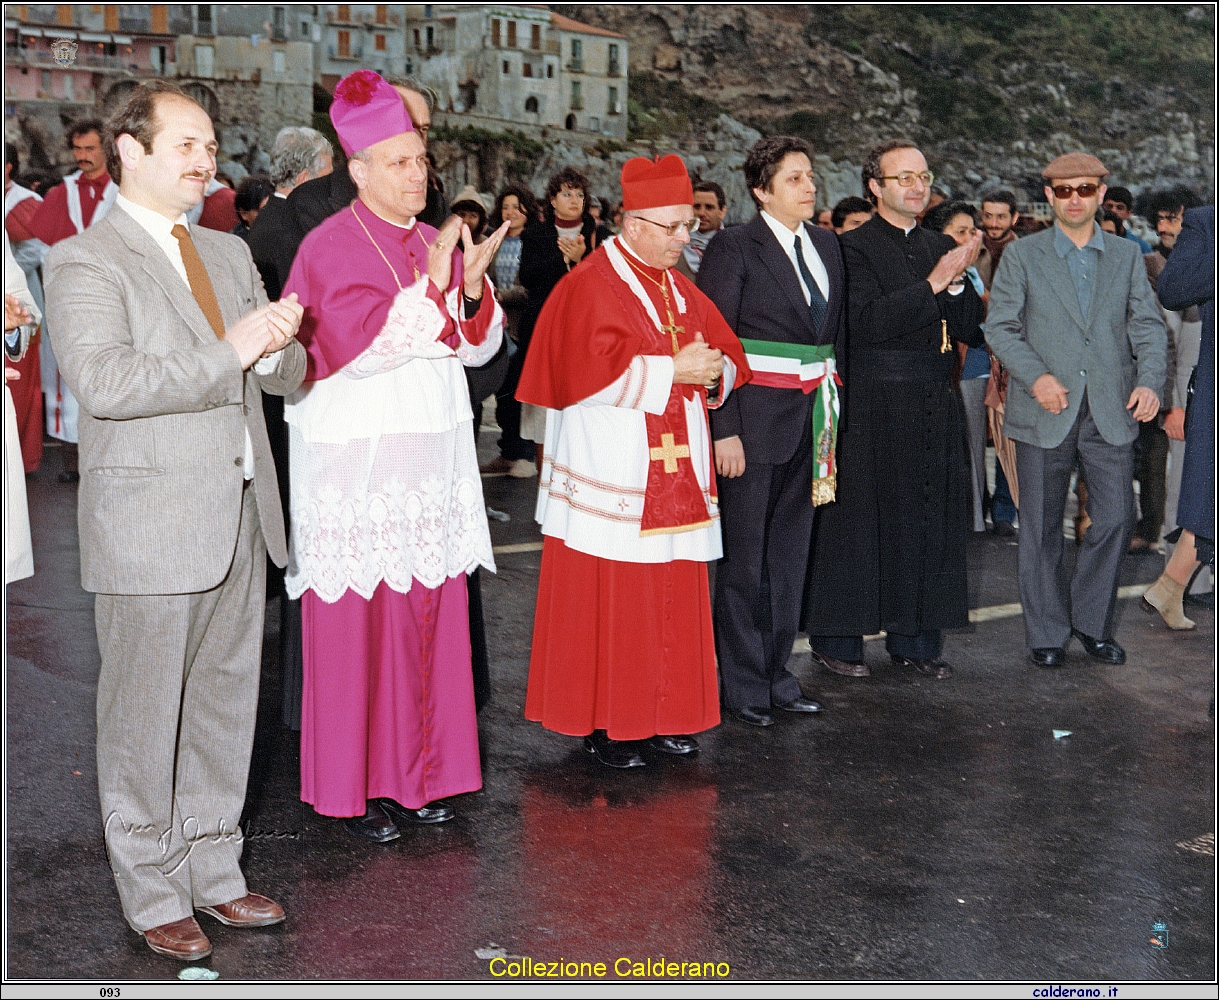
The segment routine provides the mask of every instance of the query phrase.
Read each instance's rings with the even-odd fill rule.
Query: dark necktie
[[[827,307],[827,303],[807,264],[803,255],[801,241],[798,234],[795,238],[795,251],[798,270],[809,291],[809,306],[813,328],[815,332],[820,332]]]
[[[224,340],[225,328],[213,287],[204,265],[191,239],[187,228],[179,224],[174,226],[171,232],[178,241],[189,285],[194,297],[218,339]]]

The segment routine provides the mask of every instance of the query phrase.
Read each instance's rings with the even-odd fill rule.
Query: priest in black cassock
[[[952,670],[941,658],[943,629],[967,625],[966,541],[971,522],[971,498],[962,401],[953,380],[955,340],[982,347],[983,305],[963,271],[977,256],[981,236],[958,248],[950,237],[919,227],[917,220],[929,203],[933,179],[922,153],[908,142],[889,141],[869,153],[862,171],[864,187],[878,211],[871,221],[841,237],[848,289],[851,389],[839,438],[837,500],[821,508],[814,534],[803,621],[816,663],[842,674],[846,665],[863,663],[863,636],[884,630],[893,663],[941,680]]]

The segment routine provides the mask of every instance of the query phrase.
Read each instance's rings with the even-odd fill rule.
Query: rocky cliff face
[[[886,137],[907,136],[920,144],[936,172],[954,193],[971,198],[993,184],[1009,187],[1040,200],[1042,166],[1061,152],[1085,147],[1104,159],[1115,179],[1135,190],[1186,182],[1208,198],[1215,182],[1213,7],[1032,7],[916,7],[833,5],[573,5],[554,8],[578,20],[619,31],[630,38],[632,135],[648,152],[678,151],[690,157],[690,164],[745,198],[739,175],[740,157],[760,132],[802,134],[815,145],[823,195],[830,204],[845,194],[859,193],[858,166],[867,148]],[[599,177],[599,190],[613,180],[598,164],[588,164]]]

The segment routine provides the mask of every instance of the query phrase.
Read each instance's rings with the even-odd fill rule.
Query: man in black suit
[[[276,190],[261,211],[250,231],[248,243],[270,301],[278,300],[296,249],[303,237],[297,234],[295,221],[287,207],[287,200],[292,191],[304,182],[330,176],[333,170],[333,150],[329,141],[319,132],[311,128],[290,126],[279,130],[271,155],[270,176]]]
[[[820,477],[814,487],[814,404],[820,395],[811,378],[782,374],[764,360],[805,358],[805,376],[819,363],[820,377],[833,378],[834,360],[846,357],[844,266],[835,234],[812,225],[816,196],[810,147],[802,139],[773,135],[754,145],[744,164],[745,181],[760,212],[750,223],[723,231],[706,248],[698,274],[698,286],[710,297],[756,362],[751,346],[760,353],[753,382],[737,389],[711,417],[725,554],[717,569],[714,619],[725,709],[753,726],[772,725],[772,705],[791,712],[816,713],[821,706],[804,696],[796,679],[786,668],[798,626],[814,513],[814,492],[832,496],[832,482]]]
[[[848,404],[839,443],[839,488],[836,502],[822,509],[816,528],[804,618],[815,662],[838,674],[867,676],[862,637],[885,630],[892,662],[938,680],[951,676],[951,668],[940,659],[942,629],[967,625],[966,539],[972,501],[961,394],[953,381],[955,339],[980,347],[983,304],[963,272],[979,254],[980,234],[958,248],[952,238],[917,225],[931,198],[933,177],[921,152],[907,141],[893,140],[870,151],[861,176],[878,214],[840,238],[848,282],[851,349]]]

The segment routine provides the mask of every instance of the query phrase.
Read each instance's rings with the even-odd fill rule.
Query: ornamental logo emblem
[[[78,46],[76,41],[69,39],[56,39],[51,46],[51,50],[57,64],[64,67],[72,66],[75,62]]]

